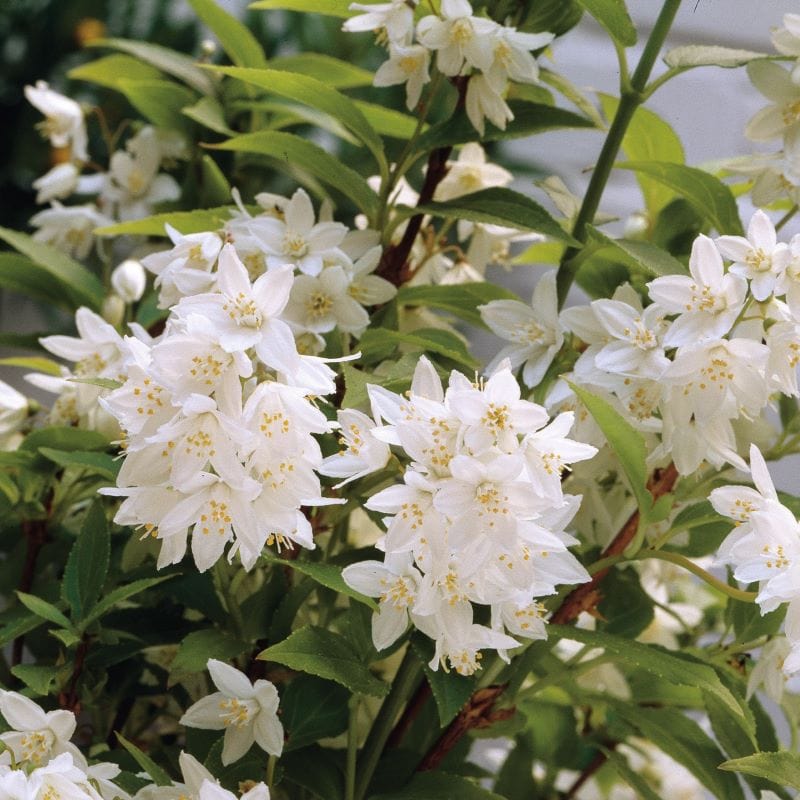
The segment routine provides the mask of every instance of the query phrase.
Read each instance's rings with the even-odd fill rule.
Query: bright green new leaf
[[[73,621],[80,622],[88,613],[99,597],[108,572],[110,557],[110,534],[102,502],[97,499],[90,507],[80,532],[71,550],[66,564],[62,585],[62,596],[71,608]]]
[[[209,231],[217,231],[230,219],[233,206],[222,206],[214,208],[185,211],[165,212],[140,219],[117,223],[97,229],[97,235],[105,237],[112,237],[124,235],[168,236],[165,226],[169,224],[184,235]]]
[[[16,250],[29,258],[38,266],[55,277],[63,287],[64,294],[70,298],[73,307],[84,305],[98,311],[104,296],[103,288],[99,279],[81,264],[51,245],[36,241],[32,237],[17,231],[0,227],[0,239]]]
[[[173,81],[167,80],[138,80],[123,78],[118,81],[118,88],[141,114],[158,127],[180,131],[188,131],[189,121],[183,113],[183,108],[194,105],[198,96],[189,89]]]
[[[371,86],[374,73],[350,63],[323,53],[305,52],[291,55],[278,56],[270,60],[269,65],[272,69],[282,70],[307,75],[323,81],[329,86],[340,89]]]
[[[687,274],[687,269],[684,265],[665,250],[658,246],[646,241],[619,239],[613,239],[594,227],[587,225],[590,238],[593,242],[599,243],[600,249],[613,248],[623,259],[627,263],[642,271],[650,278],[675,274]]]
[[[764,752],[726,761],[719,765],[719,769],[740,772],[767,779],[781,786],[800,790],[800,755],[786,751],[778,752]]]
[[[169,775],[159,766],[145,753],[134,744],[123,737],[119,732],[115,732],[118,741],[124,748],[134,759],[141,769],[147,773],[154,783],[158,786],[171,786],[173,782]]]
[[[670,67],[676,69],[689,69],[702,66],[717,66],[727,68],[733,68],[743,66],[754,60],[765,59],[773,57],[768,54],[741,49],[710,45],[687,45],[674,48],[667,52],[663,61]]]
[[[257,0],[257,2],[251,3],[249,8],[257,10],[283,10],[312,13],[343,18],[348,18],[359,12],[350,11],[350,0]]]
[[[647,488],[648,471],[646,465],[647,448],[642,433],[635,428],[605,400],[574,384],[569,384],[579,399],[587,409],[600,428],[620,462],[637,502],[641,516],[645,519],[653,504],[653,498]]]
[[[576,247],[581,246],[543,207],[527,196],[507,188],[489,188],[445,202],[433,202],[413,208],[398,206],[396,210],[400,219],[409,218],[419,213],[423,213],[438,217],[499,225],[526,231],[535,231]]]
[[[224,173],[214,159],[208,154],[203,154],[201,161],[201,176],[200,199],[203,205],[213,206],[212,205],[224,203],[231,198],[231,188]]]
[[[486,328],[477,307],[493,300],[504,299],[521,299],[512,292],[496,284],[488,283],[466,283],[449,286],[448,285],[401,287],[397,295],[398,306],[433,308],[445,311],[473,325]]]
[[[410,115],[381,105],[360,100],[353,100],[355,105],[375,131],[382,136],[407,140],[411,138],[417,127],[418,120]],[[428,126],[423,125],[423,130]]]
[[[306,626],[295,631],[286,639],[266,649],[258,655],[259,659],[280,663],[290,668],[335,681],[346,687],[355,693],[381,697],[388,693],[390,687],[371,673],[366,665],[356,657],[351,646],[345,638],[337,634],[319,627]]]
[[[71,622],[57,607],[45,600],[34,595],[26,593],[18,590],[16,593],[20,601],[27,609],[40,618],[65,628],[72,628]]]
[[[258,68],[266,66],[266,59],[263,49],[254,35],[243,23],[223,9],[213,0],[188,0],[196,14],[218,39],[223,49],[234,64],[244,67],[254,67]]]
[[[481,141],[497,141],[521,138],[556,129],[579,128],[595,128],[594,122],[588,118],[554,106],[518,101],[510,104],[514,117],[504,130],[488,123],[486,127],[486,132]],[[440,147],[464,144],[475,140],[475,130],[465,113],[461,113],[450,119],[429,128],[427,132],[420,136],[414,150],[421,154]]]
[[[0,366],[10,366],[19,367],[53,376],[61,376],[61,369],[58,363],[48,358],[44,357],[32,356],[34,357],[9,357],[0,359]]]
[[[94,39],[86,46],[115,49],[129,54],[167,74],[172,75],[203,94],[213,94],[215,90],[215,85],[211,76],[204,70],[198,66],[194,59],[176,51],[159,45],[143,42],[118,38],[109,38],[105,39]]]
[[[142,80],[155,80],[163,78],[163,73],[154,67],[134,57],[120,53],[108,55],[86,63],[72,69],[66,74],[70,79],[86,81],[109,88],[119,90],[119,81],[125,79]]]
[[[423,352],[436,353],[471,369],[476,369],[479,363],[469,352],[462,339],[452,332],[441,329],[419,329],[410,334],[383,328],[370,328],[365,331],[360,342],[360,347],[363,357],[367,360],[376,355],[383,358],[393,351],[395,346],[404,346]]]
[[[605,130],[607,126],[605,121],[590,98],[573,83],[559,73],[543,68],[539,70],[541,81],[552,87],[590,119],[599,130]]]
[[[50,693],[58,671],[58,667],[47,665],[19,664],[11,667],[11,673],[22,681],[33,692],[34,696],[45,696]]]
[[[227,136],[233,136],[237,133],[227,125],[222,104],[216,98],[204,96],[192,105],[182,108],[181,113],[201,125],[217,133]]]
[[[379,164],[384,163],[383,143],[377,133],[360,110],[350,98],[325,83],[310,76],[271,69],[249,69],[233,67],[217,67],[217,71],[282,97],[308,105],[335,118],[360,139],[372,153]]]
[[[712,226],[721,234],[740,235],[744,234],[735,199],[727,186],[711,174],[694,167],[658,161],[633,161],[620,164],[621,168],[628,169],[649,176],[673,190],[687,201]]]
[[[324,738],[338,736],[346,730],[348,723],[348,690],[337,683],[308,675],[299,675],[291,681],[281,697],[281,720],[287,736],[284,752],[289,752],[306,746]]]
[[[637,39],[637,33],[623,0],[576,0],[580,5],[597,20],[600,25],[609,33],[616,42],[625,47],[635,46]]]
[[[219,149],[259,154],[271,157],[275,163],[285,169],[301,168],[349,197],[362,211],[371,216],[377,209],[378,197],[361,175],[318,146],[298,136],[282,132],[258,132],[239,136],[214,146]]]

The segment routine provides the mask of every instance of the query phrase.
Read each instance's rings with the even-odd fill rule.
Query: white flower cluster
[[[77,747],[70,741],[76,729],[76,717],[71,711],[61,710],[46,712],[30,699],[16,692],[0,690],[0,711],[8,729],[0,735],[0,740],[5,748],[0,757],[0,795],[9,798],[25,798],[29,800],[48,800],[52,798],[69,798],[73,800],[131,800],[130,796],[112,781],[121,771],[116,764],[103,762],[90,765]]]
[[[380,651],[402,636],[410,622],[437,643],[431,668],[443,663],[468,676],[478,669],[482,648],[497,649],[501,653],[520,644],[513,636],[535,639],[545,637],[545,609],[537,599],[555,592],[557,585],[588,581],[588,574],[567,548],[577,541],[564,530],[576,512],[580,498],[562,493],[561,476],[567,464],[592,457],[596,449],[568,438],[574,415],[563,413],[551,422],[542,406],[520,399],[520,387],[505,363],[484,383],[474,384],[458,372],[452,372],[446,392],[432,364],[422,357],[406,398],[375,386],[368,387],[374,419],[351,411],[340,412],[343,452],[326,460],[323,471],[351,479],[384,467],[394,445],[411,460],[401,483],[385,489],[368,499],[367,508],[385,514],[386,534],[378,545],[385,553],[384,561],[366,561],[346,567],[342,577],[356,590],[379,599],[379,611],[373,618],[373,641]],[[475,623],[473,604],[491,607],[489,625]]]
[[[30,222],[37,229],[33,238],[51,244],[81,260],[89,256],[94,240],[94,230],[118,220],[138,219],[149,215],[156,203],[178,199],[181,189],[173,177],[160,171],[164,164],[187,157],[187,144],[178,133],[145,126],[127,140],[124,148],[113,153],[106,171],[93,162],[88,152],[88,140],[83,108],[75,101],[53,90],[42,80],[35,85],[25,87],[26,98],[46,117],[40,127],[52,146],[60,151],[58,163],[32,184],[37,191],[37,203],[50,203],[50,207],[34,215]],[[60,201],[74,195],[93,197],[93,201],[77,205],[63,206]]]
[[[431,52],[436,53],[436,67],[446,77],[469,76],[465,101],[468,117],[478,132],[484,134],[486,118],[502,130],[515,117],[503,98],[511,82],[538,83],[539,69],[531,51],[546,47],[555,36],[550,33],[528,34],[475,15],[468,0],[442,0],[439,13],[425,16],[415,25],[414,19],[417,0],[392,0],[386,3],[370,4],[352,3],[350,9],[362,13],[346,21],[342,27],[346,32],[377,31],[379,40],[387,45],[390,58],[378,70],[373,81],[376,87],[406,84],[408,109],[413,110],[418,106],[423,88],[430,80]]]
[[[733,566],[734,578],[745,583],[758,582],[759,586],[756,601],[764,614],[774,610],[784,603],[788,604],[785,627],[786,641],[780,640],[780,647],[789,646],[781,654],[783,672],[789,675],[800,671],[800,524],[793,513],[780,502],[762,454],[754,444],[750,447],[750,468],[755,488],[742,485],[725,486],[712,490],[709,500],[718,513],[732,520],[736,527],[723,542],[718,553],[720,563]]]
[[[758,210],[749,225],[747,237],[722,236],[714,240],[702,235],[693,244],[688,275],[661,276],[647,284],[652,303],[643,309],[640,297],[628,286],[620,287],[612,298],[595,300],[588,306],[569,308],[556,317],[552,276],[545,276],[534,296],[533,309],[505,301],[487,304],[482,311],[489,326],[513,344],[503,352],[517,365],[524,363],[526,380],[532,385],[544,373],[559,345],[563,330],[571,332],[586,344],[570,376],[573,381],[605,397],[640,430],[662,437],[650,457],[655,461],[670,456],[681,474],[692,474],[705,460],[718,467],[726,462],[742,468],[746,465],[736,451],[733,422],[759,418],[774,392],[798,397],[796,367],[800,358],[800,240],[778,244],[775,230],[767,215]],[[551,408],[576,402],[563,384],[556,384],[548,399]]]
[[[218,268],[212,273],[195,270],[195,276],[209,280],[205,291],[183,296],[171,311],[164,332],[155,339],[126,338],[127,359],[123,385],[100,400],[102,407],[115,417],[125,433],[126,458],[118,476],[118,488],[105,491],[126,498],[115,517],[118,523],[142,527],[162,542],[159,566],[178,562],[185,554],[189,530],[195,563],[202,572],[216,562],[231,541],[230,558],[238,553],[246,568],[252,568],[267,541],[286,547],[291,542],[314,548],[311,527],[300,507],[325,504],[315,470],[323,460],[314,436],[331,430],[325,415],[314,406],[309,397],[334,392],[334,372],[320,358],[299,354],[292,331],[283,317],[295,279],[292,265],[276,266],[252,281],[234,246],[217,239]],[[192,249],[179,244],[184,267]],[[179,284],[180,268],[171,273]],[[200,234],[208,240],[216,234]]]

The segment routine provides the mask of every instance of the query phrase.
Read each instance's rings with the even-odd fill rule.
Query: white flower
[[[199,800],[270,800],[270,791],[264,783],[257,783],[250,788],[238,798],[234,793],[223,788],[217,782],[206,779],[201,786],[197,796]]]
[[[648,284],[650,297],[667,312],[679,314],[664,337],[664,345],[669,348],[721,337],[729,331],[743,306],[747,289],[747,281],[738,275],[724,273],[723,261],[712,240],[701,234],[693,244],[689,265],[691,276],[672,275],[660,277]]]
[[[261,678],[252,684],[242,672],[221,661],[209,659],[207,666],[213,682],[219,691],[202,699],[189,708],[180,720],[181,724],[191,727],[225,731],[222,759],[223,764],[227,765],[239,759],[247,752],[254,742],[269,754],[279,756],[283,748],[283,728],[277,716],[279,697],[273,684]]]
[[[39,212],[30,219],[31,226],[38,229],[32,234],[35,240],[47,243],[78,259],[84,259],[89,255],[94,241],[94,232],[96,228],[112,224],[112,220],[99,212],[93,204],[66,207],[53,200],[51,208]]]
[[[787,245],[783,243],[777,243],[775,228],[765,213],[757,209],[750,222],[746,238],[738,236],[723,236],[716,239],[716,244],[722,255],[734,262],[729,268],[730,272],[750,279],[750,288],[754,298],[759,301],[764,301],[773,293],[776,284],[791,260],[791,254]]]
[[[80,161],[89,161],[87,150],[88,139],[85,127],[83,111],[77,102],[51,89],[46,82],[39,80],[35,86],[25,86],[25,96],[32,105],[45,115],[45,120],[41,125],[42,132],[49,140],[52,146],[60,148],[70,147],[73,159]]]
[[[783,27],[772,30],[772,41],[775,48],[782,54],[796,57],[798,59],[792,72],[792,79],[794,83],[800,84],[800,14],[792,13],[788,13],[783,16]]]
[[[747,522],[754,511],[763,510],[769,501],[778,502],[777,494],[765,461],[759,449],[755,444],[751,444],[750,451],[750,468],[755,488],[741,485],[720,487],[713,490],[709,496],[710,503],[718,513],[734,521],[738,527]]]
[[[765,60],[755,60],[746,65],[748,76],[757,90],[773,103],[755,114],[745,128],[745,136],[756,141],[765,141],[782,136],[796,125],[800,119],[800,86],[792,80],[792,75],[777,63]]]
[[[522,83],[537,83],[539,78],[539,69],[536,60],[530,51],[545,47],[551,43],[555,34],[547,33],[524,33],[510,27],[498,27],[493,38],[493,60],[485,75],[499,93],[504,91],[509,80]]]
[[[146,276],[144,268],[140,262],[133,259],[127,259],[118,265],[111,274],[111,284],[116,293],[128,304],[136,302],[143,296],[146,286]]]
[[[419,0],[391,0],[391,2],[369,4],[351,3],[349,7],[350,11],[360,11],[364,13],[352,17],[344,22],[342,29],[348,32],[377,31],[384,31],[391,44],[406,44],[410,41],[414,25],[414,8]]]
[[[369,325],[369,316],[360,303],[353,298],[350,292],[350,279],[344,268],[339,265],[326,267],[317,276],[301,275],[295,278],[285,316],[290,321],[302,329],[318,333],[325,333],[337,328],[344,332],[359,334]]]
[[[407,105],[408,109],[413,111],[418,105],[424,85],[430,82],[430,51],[421,45],[404,45],[392,43],[389,52],[390,58],[380,66],[374,77],[373,84],[377,87],[385,87],[406,83]]]
[[[42,176],[33,182],[32,187],[37,190],[36,203],[41,204],[56,199],[63,199],[71,195],[78,188],[79,176],[79,170],[77,166],[69,161],[55,166]]]
[[[0,450],[9,450],[19,438],[17,434],[24,424],[29,415],[30,411],[28,399],[15,389],[3,381],[0,381]]]
[[[472,16],[472,8],[468,0],[441,0],[441,19],[433,15],[424,17],[417,26],[417,39],[427,48],[437,51],[437,67],[446,76],[455,76],[460,74],[465,64],[484,71],[490,67],[493,57],[493,36],[499,26],[491,20]]]
[[[0,740],[12,753],[15,761],[27,763],[39,767],[62,753],[78,754],[77,749],[69,742],[76,729],[76,721],[73,713],[65,710],[58,710],[47,712],[27,697],[12,691],[0,691],[0,711],[11,730],[0,734]]]
[[[445,201],[453,199],[491,187],[503,187],[509,185],[513,179],[513,175],[505,169],[496,164],[487,161],[486,152],[479,143],[468,143],[461,148],[457,161],[447,161],[447,173],[437,187],[435,194],[435,201]]]
[[[514,119],[513,113],[501,95],[496,90],[488,78],[484,74],[470,76],[467,88],[465,108],[468,116],[472,124],[482,137],[485,132],[485,119],[489,119],[496,127],[505,130],[508,122]]]
[[[760,686],[769,698],[777,704],[781,704],[787,682],[787,676],[783,669],[792,649],[791,645],[785,636],[779,636],[766,643],[759,654],[747,682],[747,696],[748,700]]]
[[[325,257],[341,244],[348,230],[343,224],[332,222],[315,222],[315,214],[309,195],[302,189],[297,189],[285,210],[285,220],[262,216],[254,218],[249,226],[252,233],[260,242],[267,254],[267,265],[271,268],[286,265],[293,265],[303,273],[314,276],[322,272]]]
[[[506,357],[514,371],[523,365],[522,379],[527,387],[537,386],[564,343],[564,338],[558,318],[558,306],[555,287],[555,272],[551,271],[542,276],[536,284],[530,306],[515,300],[493,300],[485,305],[477,306],[483,320],[499,337],[512,343],[504,347],[493,359],[485,371],[492,373]]]
[[[340,452],[325,459],[319,469],[320,474],[335,477],[346,478],[337,487],[379,470],[386,466],[391,455],[388,445],[375,437],[372,432],[377,426],[376,421],[363,413],[354,409],[343,409],[336,412],[341,429],[340,438],[342,448]]]

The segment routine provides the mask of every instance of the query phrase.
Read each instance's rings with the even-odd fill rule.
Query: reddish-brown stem
[[[90,644],[90,639],[88,635],[84,634],[76,649],[74,664],[67,691],[61,693],[59,697],[59,703],[62,708],[69,710],[77,715],[80,711],[80,704],[77,692],[77,686],[83,670],[86,656],[88,652]]]
[[[39,554],[48,538],[47,519],[37,519],[35,520],[27,520],[22,523],[22,528],[26,541],[26,555],[18,587],[21,592],[30,593],[32,586]],[[15,666],[21,662],[24,643],[24,634],[13,640],[11,665]]]
[[[390,734],[387,740],[386,747],[388,749],[396,748],[400,746],[408,731],[426,703],[431,696],[431,690],[427,681],[423,681],[407,705]]]
[[[608,757],[601,750],[584,769],[569,788],[564,796],[564,800],[572,800],[576,797],[578,792],[584,785],[606,762]]]

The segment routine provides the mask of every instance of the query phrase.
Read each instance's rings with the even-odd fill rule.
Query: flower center
[[[450,34],[451,40],[459,46],[463,46],[471,42],[474,37],[474,31],[469,18],[461,18],[453,23]]]
[[[244,327],[260,329],[263,321],[262,316],[253,299],[249,297],[243,292],[239,292],[235,297],[229,298],[227,302],[223,305],[223,310],[227,312],[230,319],[240,327]]]
[[[329,312],[333,305],[333,301],[330,296],[321,292],[315,292],[310,295],[306,302],[306,310],[309,316],[316,319],[323,317]]]
[[[220,717],[226,727],[235,727],[240,728],[248,725],[255,710],[249,701],[235,698],[229,698],[219,703],[220,713]]]
[[[308,253],[309,249],[308,244],[304,237],[298,234],[291,232],[287,232],[283,241],[283,249],[285,254],[295,257],[303,257]]]

